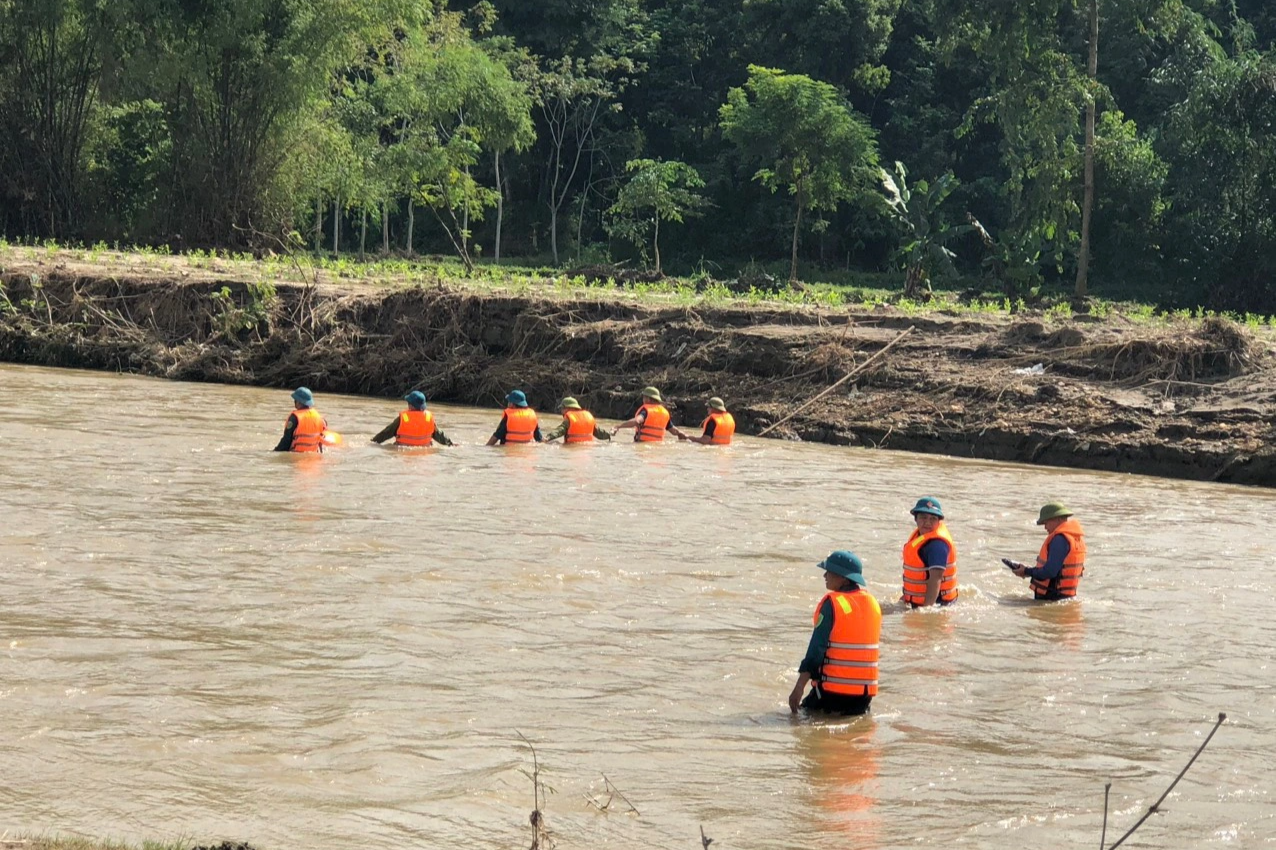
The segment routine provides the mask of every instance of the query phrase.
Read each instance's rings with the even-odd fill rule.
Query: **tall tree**
[[[661,221],[683,222],[684,217],[700,215],[704,202],[698,191],[705,186],[697,171],[684,163],[675,161],[665,162],[646,159],[628,161],[625,169],[632,176],[619,192],[615,204],[609,209],[613,217],[613,233],[641,245],[650,236],[654,258],[654,271],[659,275],[662,271],[659,242]]]
[[[798,74],[788,74],[777,69],[749,66],[749,78],[743,88],[732,89],[720,111],[723,136],[740,148],[746,159],[762,164],[752,177],[773,193],[783,188],[793,197],[793,225],[791,251],[790,282],[797,281],[798,244],[805,210],[833,209],[868,188],[876,176],[877,154],[874,134],[865,119],[853,111],[833,86]]]

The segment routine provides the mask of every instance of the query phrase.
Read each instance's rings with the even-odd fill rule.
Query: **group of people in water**
[[[800,709],[846,715],[866,714],[877,691],[881,610],[877,599],[868,591],[860,558],[850,551],[837,550],[820,562],[827,591],[816,607],[813,618],[814,628],[788,703],[794,714]],[[911,512],[916,527],[904,545],[901,603],[914,608],[950,605],[958,599],[957,548],[945,524],[942,508],[937,498],[926,496],[918,499]],[[1070,510],[1058,501],[1042,506],[1037,522],[1047,532],[1034,566],[1002,559],[1016,576],[1029,579],[1035,600],[1050,601],[1075,598],[1085,566],[1086,548],[1083,529]]]
[[[859,556],[839,549],[820,562],[827,591],[816,607],[813,618],[814,627],[788,707],[846,715],[866,714],[877,692],[881,607],[868,590]],[[623,430],[633,429],[635,442],[660,442],[668,433],[681,440],[710,445],[728,445],[735,431],[735,423],[720,397],[709,398],[701,435],[688,435],[674,425],[658,389],[648,386],[641,391],[642,403],[633,416],[607,432],[575,398],[567,397],[558,402],[563,421],[547,434],[542,433],[537,415],[520,389],[508,393],[501,421],[487,442],[488,446],[562,440],[569,445],[609,439]],[[937,498],[924,496],[910,510],[916,527],[902,548],[902,603],[913,608],[950,605],[958,600],[957,547],[945,523],[942,508]],[[1074,598],[1084,571],[1086,550],[1082,526],[1062,503],[1052,501],[1041,508],[1037,523],[1047,532],[1034,566],[1002,559],[1017,577],[1029,579],[1035,600],[1048,601]],[[404,397],[408,407],[371,440],[379,445],[393,439],[395,444],[411,448],[454,444],[437,425],[424,394],[415,390]],[[276,451],[317,452],[337,441],[314,406],[314,395],[302,386],[291,393],[294,404]]]
[[[708,445],[729,445],[735,432],[735,421],[720,397],[709,398],[700,435],[688,434],[674,425],[658,388],[648,386],[641,391],[642,403],[632,417],[608,431],[598,425],[594,416],[573,397],[565,397],[557,404],[563,420],[547,434],[542,434],[538,414],[531,408],[523,390],[513,390],[506,395],[506,406],[499,424],[487,442],[488,446],[562,440],[567,444],[578,444],[610,439],[622,430],[634,429],[634,442],[662,442],[669,433],[679,440]],[[284,432],[274,451],[321,452],[339,439],[316,409],[312,390],[300,386],[290,394],[295,407],[286,419]],[[439,428],[422,392],[413,390],[404,397],[408,407],[371,440],[380,445],[392,439],[395,445],[407,447],[450,446],[455,445]]]

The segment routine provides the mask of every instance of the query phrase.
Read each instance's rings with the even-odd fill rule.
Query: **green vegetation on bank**
[[[1077,290],[1178,308],[1276,312],[1276,6],[1265,0],[250,0],[195,5],[155,0],[0,0],[0,234],[10,238],[240,249],[300,241],[330,258],[450,253],[465,272],[508,257],[544,257],[557,272],[613,261],[727,278],[758,264],[782,279],[820,280],[837,269],[880,276],[917,301],[959,275],[1012,301]]]
[[[101,243],[91,246],[63,246],[51,239],[36,245],[16,245],[0,240],[0,274],[17,271],[36,278],[75,266],[71,273],[86,277],[141,276],[172,280],[206,279],[224,284],[210,296],[215,318],[230,330],[253,327],[268,314],[276,296],[276,284],[462,288],[494,295],[578,299],[614,299],[692,307],[816,308],[832,311],[889,310],[893,314],[916,315],[1031,317],[1051,322],[1074,319],[1079,309],[1094,320],[1113,318],[1144,324],[1194,323],[1207,318],[1224,318],[1255,330],[1276,327],[1276,314],[1218,311],[1203,307],[1167,309],[1149,303],[1093,298],[1078,303],[1068,297],[1011,298],[999,292],[975,288],[936,289],[923,302],[900,294],[900,274],[826,273],[823,280],[793,287],[749,285],[746,278],[719,280],[706,273],[628,283],[620,279],[564,273],[551,267],[479,264],[467,270],[457,258],[441,256],[358,261],[351,258],[314,258],[307,255],[268,254],[258,259],[247,252],[198,250],[180,255],[162,247],[121,249]],[[14,303],[0,282],[0,317],[23,310],[41,310],[37,303]],[[245,283],[245,295],[234,298],[227,283]],[[753,273],[774,284],[777,279],[756,268]],[[975,285],[977,279],[956,282]]]

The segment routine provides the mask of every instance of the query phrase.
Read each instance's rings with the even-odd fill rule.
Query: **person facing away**
[[[559,402],[558,406],[564,420],[544,438],[547,443],[563,437],[564,444],[576,444],[592,442],[596,439],[607,441],[611,440],[610,433],[598,426],[592,413],[584,409],[574,397],[565,397]]]
[[[381,444],[394,437],[395,445],[409,447],[429,447],[436,441],[443,446],[454,446],[452,442],[437,426],[432,412],[427,409],[427,400],[424,393],[414,390],[404,397],[409,409],[403,411],[379,433],[371,438],[373,443]]]
[[[881,611],[877,600],[867,591],[860,559],[849,551],[837,550],[817,565],[823,571],[827,593],[818,603],[813,617],[814,627],[806,654],[799,667],[799,677],[789,697],[790,711],[796,713],[799,708],[845,715],[860,715],[869,712],[872,699],[878,692],[878,670]],[[808,683],[813,686],[803,699]]]
[[[314,407],[313,393],[307,387],[299,387],[290,394],[295,408],[286,419],[284,433],[273,451],[312,452],[323,452],[323,436],[326,429],[326,421]]]
[[[708,409],[707,416],[702,425],[703,434],[699,436],[685,436],[680,434],[678,438],[705,445],[727,445],[731,443],[732,437],[735,432],[735,422],[733,416],[728,412],[722,399],[718,397],[711,397],[707,403]]]
[[[672,424],[670,413],[665,407],[658,388],[648,386],[642,390],[642,404],[631,419],[621,423],[611,430],[611,435],[615,436],[621,429],[635,428],[634,442],[662,442],[666,431],[672,433],[682,441],[689,438]]]
[[[927,496],[919,499],[911,511],[916,527],[903,547],[903,601],[915,608],[937,604],[946,605],[958,599],[957,574],[957,549],[947,529],[941,505],[937,499]]]
[[[1086,551],[1083,529],[1070,510],[1060,502],[1049,502],[1040,509],[1037,525],[1045,527],[1046,538],[1039,552],[1035,568],[1015,562],[1012,570],[1016,576],[1030,579],[1035,600],[1048,601],[1075,597],[1084,572]]]
[[[501,421],[486,445],[487,446],[536,442],[543,442],[536,412],[529,407],[525,394],[519,390],[513,390],[506,397],[507,406],[503,414]]]

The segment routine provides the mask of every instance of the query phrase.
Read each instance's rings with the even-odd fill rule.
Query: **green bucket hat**
[[[861,560],[854,554],[845,550],[838,550],[833,552],[816,566],[822,569],[844,577],[862,587],[867,586],[863,574],[863,566]]]
[[[944,515],[939,501],[933,497],[925,496],[919,499],[910,513],[914,515],[921,513],[928,514],[944,519]]]
[[[558,404],[559,409],[583,409],[575,398],[571,397],[565,397]]]
[[[1051,502],[1044,505],[1040,510],[1039,518],[1036,524],[1043,525],[1048,521],[1052,519],[1069,517],[1074,514],[1062,502]]]
[[[650,386],[644,388],[641,392],[642,397],[649,398],[661,403],[663,402],[660,392],[657,388]]]
[[[725,412],[726,410],[724,401],[719,397],[713,397],[708,400],[709,408],[716,411]]]

